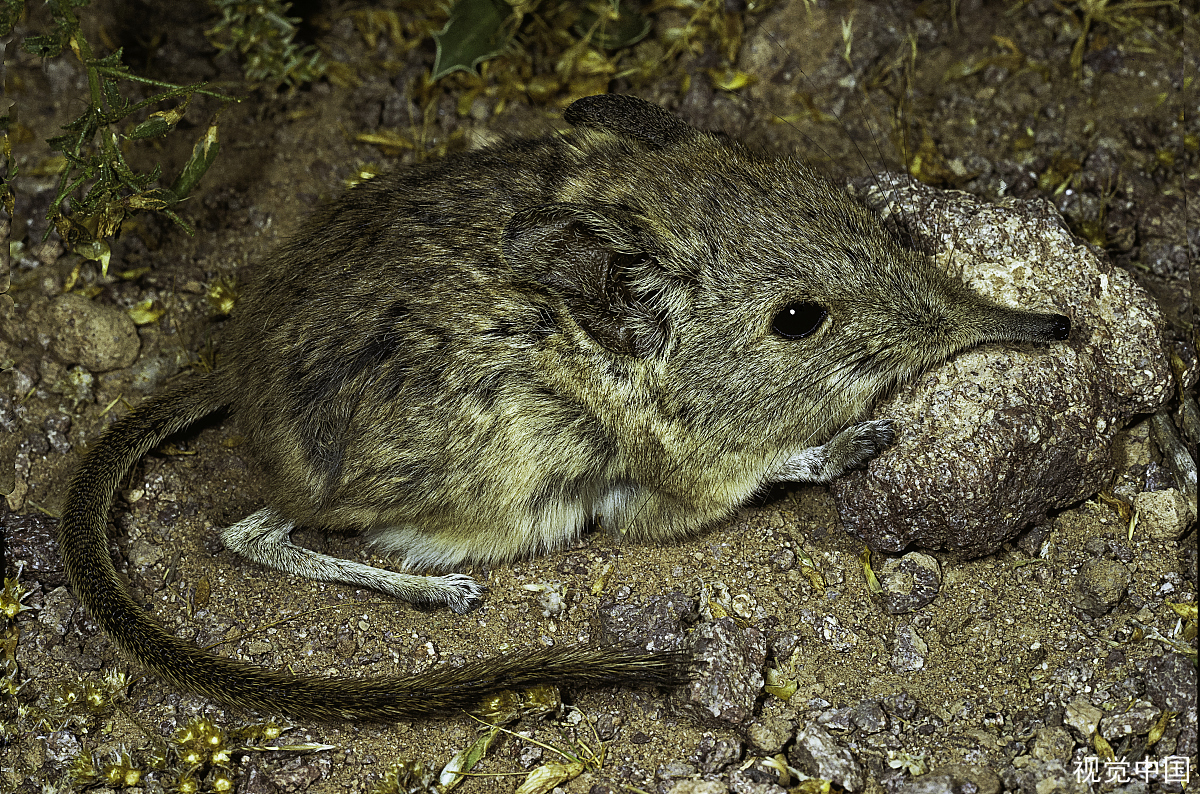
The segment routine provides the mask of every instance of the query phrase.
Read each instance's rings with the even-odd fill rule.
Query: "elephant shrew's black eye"
[[[809,336],[819,328],[827,313],[826,309],[817,303],[809,302],[800,302],[787,305],[776,314],[772,322],[772,330],[781,337],[791,340],[796,340]]]

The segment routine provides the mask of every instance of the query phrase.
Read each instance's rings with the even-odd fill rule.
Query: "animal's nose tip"
[[[1065,340],[1069,337],[1071,325],[1069,317],[1062,315],[1056,315],[1052,320],[1050,329],[1052,337],[1056,340]]]

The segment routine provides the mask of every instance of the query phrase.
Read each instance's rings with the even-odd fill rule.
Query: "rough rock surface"
[[[1132,580],[1132,576],[1123,564],[1114,560],[1093,560],[1084,564],[1075,579],[1070,598],[1074,604],[1092,617],[1099,617],[1108,613],[1120,602]]]
[[[1111,474],[1110,447],[1114,435],[1135,414],[1154,411],[1171,396],[1171,378],[1158,307],[1128,275],[1076,239],[1045,203],[1013,200],[996,206],[965,194],[938,190],[887,175],[869,182],[863,191],[868,204],[901,224],[916,244],[982,294],[1009,305],[1070,315],[1073,324],[1069,341],[1047,345],[987,345],[962,354],[903,387],[876,409],[874,418],[895,420],[900,431],[896,443],[863,469],[838,480],[832,489],[845,528],[879,551],[897,552],[910,547],[955,550],[965,557],[985,555],[1051,510],[1074,504],[1099,490]]]
[[[920,552],[912,552],[901,557],[886,560],[877,573],[883,590],[881,597],[882,605],[889,614],[896,615],[914,611],[931,603],[938,593],[941,585],[941,571],[936,559]]]
[[[766,660],[767,645],[763,633],[756,628],[741,628],[732,618],[726,617],[710,623],[702,623],[690,636],[692,654],[697,670],[687,687],[687,704],[698,714],[737,725],[746,722],[754,715],[757,700],[764,683],[762,670]]]
[[[982,766],[967,764],[950,764],[942,767],[928,774],[914,778],[900,785],[897,790],[898,794],[998,794],[1000,787],[999,777],[990,769]]]
[[[811,723],[797,733],[794,743],[788,752],[788,759],[791,764],[819,779],[831,781],[850,793],[862,790],[864,785],[863,769],[852,753],[840,745],[825,729]]]
[[[644,603],[621,603],[606,599],[599,608],[598,613],[606,636],[631,645],[638,645],[650,651],[679,650],[686,645],[685,624],[695,621],[695,605],[682,592],[674,591],[650,599]]]
[[[76,294],[68,293],[57,297],[50,305],[48,318],[56,333],[50,341],[51,349],[59,360],[66,364],[79,364],[92,372],[101,372],[128,367],[136,358],[140,348],[140,342],[135,325],[127,313],[118,308],[95,302]]]

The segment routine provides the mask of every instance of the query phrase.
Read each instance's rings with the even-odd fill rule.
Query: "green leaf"
[[[194,146],[192,154],[170,189],[179,200],[188,195],[215,159],[219,150],[218,127],[214,121]]]
[[[473,71],[478,64],[501,53],[514,36],[515,28],[505,23],[513,13],[511,7],[500,0],[457,0],[443,29],[434,35],[436,46],[436,58],[431,80],[437,80],[455,71]]]
[[[146,138],[154,138],[164,136],[172,130],[173,126],[160,114],[151,114],[149,118],[139,124],[129,133],[127,137],[132,140],[138,140]]]
[[[460,785],[466,778],[464,774],[471,771],[488,752],[500,732],[500,727],[491,725],[468,749],[459,752],[448,762],[439,775],[439,782],[443,792],[448,792]]]
[[[87,66],[99,66],[128,71],[121,63],[121,59],[123,52],[123,47],[118,49],[106,56],[88,62]]]
[[[120,120],[128,113],[129,104],[119,92],[115,81],[105,80],[101,82],[105,101],[108,107],[108,111],[106,120],[110,123]]]
[[[42,35],[37,36],[29,36],[25,37],[22,43],[23,48],[29,53],[39,57],[48,58],[58,56],[62,51],[62,43],[57,36]]]
[[[158,212],[166,216],[177,224],[190,236],[194,235],[194,228],[182,218],[169,209],[163,209]],[[267,750],[271,748],[263,748]]]
[[[131,209],[146,210],[163,210],[174,204],[178,200],[173,192],[162,188],[155,188],[128,197],[125,202]]]
[[[170,110],[151,113],[147,119],[136,126],[127,136],[131,140],[160,137],[165,135],[175,128],[179,121],[183,119],[191,98],[189,94],[180,105]]]

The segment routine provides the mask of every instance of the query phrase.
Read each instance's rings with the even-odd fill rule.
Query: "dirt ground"
[[[476,573],[489,587],[484,607],[467,615],[415,611],[371,593],[270,573],[223,550],[216,531],[260,507],[260,483],[232,423],[217,419],[145,458],[118,499],[112,547],[138,598],[177,635],[266,666],[319,673],[392,674],[539,643],[589,641],[604,610],[724,589],[766,635],[774,668],[802,648],[789,701],[763,693],[755,725],[797,727],[820,720],[867,769],[867,791],[895,791],[925,772],[958,763],[1007,790],[1031,786],[1023,770],[1099,752],[1068,730],[1067,705],[1082,697],[1109,716],[1143,702],[1166,655],[1196,644],[1169,603],[1196,604],[1195,526],[1178,537],[1129,526],[1108,502],[1094,498],[1064,511],[996,554],[970,561],[942,559],[943,587],[933,603],[908,616],[889,616],[871,596],[859,557],[862,544],[842,531],[828,491],[816,485],[777,490],[700,539],[668,547],[627,547],[597,533],[567,552]],[[147,774],[128,791],[169,789],[186,766],[169,740],[198,715],[231,732],[272,719],[287,729],[275,745],[323,744],[322,749],[260,749],[272,742],[230,735],[226,769],[200,767],[201,790],[214,790],[222,773],[242,792],[352,792],[372,790],[398,760],[439,769],[474,740],[481,726],[466,716],[386,726],[305,724],[224,709],[131,670],[70,595],[51,537],[66,483],[89,441],[116,416],[219,349],[222,324],[204,294],[215,278],[247,273],[317,203],[337,196],[364,164],[385,168],[507,135],[540,135],[563,127],[560,108],[510,99],[501,108],[484,90],[459,114],[464,79],[448,86],[427,118],[410,102],[412,79],[434,61],[431,41],[406,50],[382,35],[371,50],[350,13],[366,4],[305,3],[306,33],[355,80],[324,79],[293,92],[247,89],[233,60],[216,54],[200,32],[211,16],[204,3],[146,3],[97,2],[81,12],[93,46],[125,46],[125,63],[150,76],[181,83],[204,79],[244,99],[220,115],[222,154],[181,212],[196,228],[192,237],[164,218],[142,213],[125,222],[107,278],[44,232],[55,180],[36,168],[48,155],[42,142],[81,111],[86,80],[71,56],[41,62],[8,43],[5,91],[19,106],[15,219],[9,236],[15,309],[0,338],[3,479],[5,572],[28,591],[4,646],[24,687],[0,703],[0,790],[68,790],[67,773],[82,752],[102,766],[122,757]],[[1068,65],[1079,22],[1063,5],[1037,1],[1014,7],[963,1],[954,16],[938,4],[780,1],[747,12],[737,68],[754,78],[736,93],[715,90],[706,70],[720,66],[712,45],[683,59],[678,70],[639,91],[702,126],[776,154],[794,154],[844,177],[897,168],[918,153],[923,177],[987,197],[1044,195],[1157,297],[1179,339],[1188,295],[1187,235],[1197,236],[1200,29],[1194,5],[1144,11],[1135,29],[1094,23],[1079,80]],[[653,691],[564,692],[573,709],[509,726],[541,743],[503,737],[476,770],[498,776],[466,780],[463,792],[512,791],[533,768],[562,761],[546,745],[597,756],[561,788],[570,792],[661,791],[705,775],[720,790],[771,791],[761,734],[679,709],[677,695]],[[47,350],[54,329],[33,323],[78,267],[76,285],[99,303],[128,309],[150,298],[167,311],[140,328],[136,363],[82,379]],[[1166,483],[1165,465],[1143,417],[1122,434],[1114,452],[1114,492],[1130,497]],[[1132,576],[1126,592],[1110,613],[1091,618],[1072,603],[1071,592],[1082,565],[1094,559],[1118,559]],[[128,152],[132,163],[176,173],[217,106],[198,98],[174,137]],[[898,674],[891,663],[901,623],[915,627],[928,646],[922,669]],[[1151,755],[1173,748],[1196,764],[1194,701],[1190,715],[1170,720]],[[115,668],[130,678],[94,710],[61,702]],[[297,542],[340,556],[387,565],[344,538],[303,530]],[[380,148],[357,137],[384,130],[406,135],[416,148]],[[882,703],[884,729],[838,719]],[[1149,729],[1136,729],[1115,751],[1135,755],[1146,747]],[[823,579],[817,587],[796,562],[808,555]],[[678,24],[682,12],[662,11],[655,25]]]

